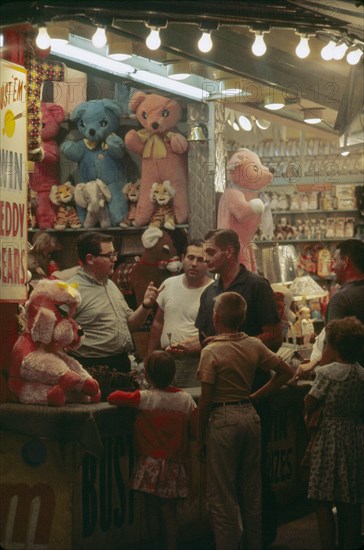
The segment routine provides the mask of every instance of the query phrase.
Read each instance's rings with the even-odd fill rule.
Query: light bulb
[[[265,45],[263,34],[259,33],[256,33],[255,38],[255,40],[252,46],[252,51],[255,56],[260,56],[264,55],[267,49],[266,44]]]
[[[45,50],[49,48],[51,44],[50,36],[49,36],[46,28],[44,25],[40,27],[39,28],[38,34],[36,40],[36,44],[39,49]]]
[[[355,50],[353,50],[347,54],[346,59],[347,62],[351,65],[356,65],[360,60],[363,54],[362,50],[359,48]]]
[[[159,29],[151,29],[150,33],[146,39],[146,43],[147,47],[151,50],[156,50],[160,47],[161,43],[159,32]]]
[[[344,150],[342,150],[340,154],[345,157],[349,155],[350,153],[350,151],[346,149]]]
[[[302,59],[306,58],[309,54],[310,50],[308,42],[308,37],[304,36],[301,36],[300,42],[296,48],[296,56]]]
[[[260,129],[265,130],[269,129],[270,125],[271,127],[271,122],[267,120],[263,119],[256,119],[256,124]]]
[[[233,129],[238,132],[240,131],[240,127],[236,119],[236,117],[232,125]]]
[[[98,27],[92,38],[92,42],[95,48],[102,48],[107,45],[107,40],[105,30],[104,28]]]
[[[345,42],[341,42],[343,43],[336,45],[336,46],[333,51],[333,59],[337,60],[341,60],[345,55],[346,52],[348,48],[348,46]]]
[[[213,45],[210,33],[204,32],[203,33],[198,43],[198,47],[201,52],[205,53],[209,52],[212,48]]]
[[[252,124],[249,118],[243,115],[240,115],[238,119],[239,124],[242,129],[246,131],[251,131],[252,129]]]
[[[321,49],[321,56],[323,60],[328,61],[332,59],[333,57],[333,52],[336,46],[336,43],[333,41],[329,41],[329,43]]]

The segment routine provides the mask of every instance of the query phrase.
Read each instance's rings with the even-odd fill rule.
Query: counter
[[[40,550],[109,550],[138,547],[146,539],[141,496],[127,488],[134,463],[134,455],[132,430],[135,410],[112,407],[106,403],[88,405],[68,404],[61,408],[6,403],[0,405],[1,452],[0,458],[1,478],[0,490],[1,510],[0,545],[8,550],[15,548],[36,548]],[[271,477],[278,504],[294,500],[304,487],[299,466],[306,440],[302,414],[303,396],[308,390],[307,385],[284,388],[270,400],[272,417],[267,457]],[[197,459],[196,444],[192,442],[190,469],[192,479],[190,497],[179,508],[179,521],[183,539],[187,541],[198,538],[209,529],[204,499],[205,471]],[[197,401],[199,396],[199,387],[187,390]]]

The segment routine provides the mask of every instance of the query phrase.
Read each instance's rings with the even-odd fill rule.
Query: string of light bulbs
[[[342,59],[346,56],[346,61],[351,65],[355,65],[360,62],[363,55],[363,45],[356,39],[351,40],[347,37],[342,37],[335,39],[329,36],[329,42],[321,49],[321,58],[326,61],[334,60],[338,61]],[[160,30],[167,27],[167,21],[163,21],[158,23],[149,22],[145,24],[150,30],[145,42],[147,47],[151,50],[158,50],[161,44]],[[201,53],[205,54],[211,51],[213,47],[212,32],[218,30],[218,24],[204,27],[200,25],[201,35],[197,43],[197,47]],[[255,37],[251,49],[252,53],[259,58],[267,52],[267,46],[264,40],[264,34],[270,31],[251,28],[250,31],[254,33]],[[296,55],[301,59],[306,59],[310,53],[309,39],[315,35],[302,31],[297,31],[296,34],[300,37],[299,42],[295,50]],[[51,38],[44,23],[39,25],[36,41],[38,48],[43,49],[48,49],[51,43]],[[107,38],[104,25],[97,25],[97,28],[92,38],[93,45],[97,48],[104,48],[107,44]]]

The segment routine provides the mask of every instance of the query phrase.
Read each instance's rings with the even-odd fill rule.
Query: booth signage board
[[[24,301],[27,297],[26,281],[27,277],[27,134],[26,90],[27,82],[26,68],[4,60],[0,60],[0,274],[0,302],[13,302]]]

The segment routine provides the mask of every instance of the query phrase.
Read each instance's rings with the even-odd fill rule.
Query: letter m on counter
[[[32,486],[22,483],[16,484],[0,484],[0,542],[1,548],[8,550],[46,550],[48,549],[55,508],[55,496],[51,487],[45,484],[37,483]]]

